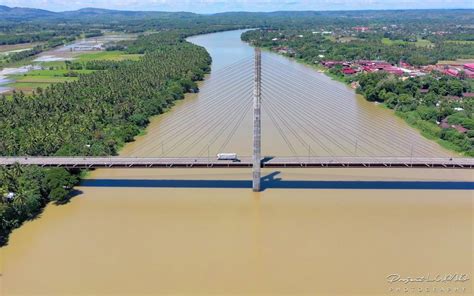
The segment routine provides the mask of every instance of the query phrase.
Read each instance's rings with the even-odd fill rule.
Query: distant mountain
[[[0,5],[0,24],[3,20],[10,21],[28,21],[43,20],[47,19],[65,21],[73,20],[78,21],[109,21],[128,20],[159,19],[186,18],[191,18],[203,15],[187,12],[140,11],[130,11],[114,10],[95,8],[85,8],[73,11],[59,12],[53,12],[40,9],[24,8],[16,7],[12,8],[4,5]],[[392,19],[395,15],[395,12],[401,12],[414,18],[421,18],[425,17],[426,13],[434,12],[453,13],[474,11],[467,9],[462,9],[454,10],[386,10],[374,11],[370,10],[348,11],[286,11],[264,12],[227,12],[210,15],[216,18],[248,18],[257,20],[266,17],[274,18],[289,17],[302,18],[300,17],[313,18],[329,17],[333,16],[360,17],[367,16],[372,17],[376,11],[379,17],[382,15]]]
[[[49,17],[53,17],[57,15],[57,13],[45,10],[39,9],[26,8],[14,7],[13,8],[6,6],[0,5],[0,19],[15,20],[15,19],[22,20],[41,18]]]
[[[13,8],[6,6],[0,5],[0,20],[20,20],[25,21],[49,18],[56,19],[62,19],[66,20],[71,18],[78,19],[95,19],[99,18],[104,19],[127,18],[131,19],[150,18],[164,18],[172,16],[187,17],[195,16],[197,14],[186,12],[170,12],[148,11],[130,11],[112,10],[96,8],[85,8],[73,11],[59,12],[53,12],[41,9],[23,8],[17,7]]]

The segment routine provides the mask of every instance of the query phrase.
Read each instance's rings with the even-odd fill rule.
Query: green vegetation
[[[117,61],[129,60],[133,60],[135,61],[139,60],[142,56],[141,54],[126,54],[125,52],[121,51],[100,51],[102,52],[90,53],[82,54],[78,56],[76,60],[73,61],[78,62],[84,62],[96,60]]]
[[[184,41],[182,35],[170,31],[141,37],[130,45],[131,49],[139,46],[147,53],[138,61],[114,62],[115,66],[102,71],[80,76],[77,81],[50,85],[43,89],[37,89],[30,96],[20,92],[14,92],[11,98],[0,96],[0,155],[89,155],[94,156],[115,155],[123,143],[130,141],[148,124],[148,117],[161,113],[172,105],[174,101],[184,97],[184,93],[197,88],[195,81],[203,78],[205,73],[209,71],[210,57],[204,49]],[[0,176],[0,195],[1,243],[5,243],[8,233],[23,222],[34,217],[49,200],[64,202],[75,178],[76,172],[13,167],[9,169],[2,170]]]
[[[59,67],[64,69],[54,69],[54,66],[52,70],[36,70],[29,72],[22,77],[34,77],[38,76],[47,77],[63,77],[67,76],[69,72],[71,71],[66,69],[66,66],[64,62],[58,62],[63,64],[60,66]],[[94,72],[93,70],[75,70],[74,72],[78,74],[90,74]]]
[[[474,101],[467,99],[452,99],[461,96],[463,92],[471,91],[469,84],[454,78],[445,76],[440,79],[429,77],[402,80],[385,73],[372,73],[368,74],[360,74],[356,79],[360,85],[357,91],[363,95],[367,100],[382,102],[411,125],[419,129],[425,137],[436,139],[445,147],[470,156],[474,156],[474,134],[470,132],[474,130]],[[454,128],[439,128],[438,123],[447,120],[448,126],[461,126],[469,130],[467,133],[463,133]],[[429,87],[427,93],[421,93],[420,89]]]
[[[384,37],[383,39],[382,37],[382,44],[387,45],[407,45],[411,43],[409,42],[411,41],[397,40],[393,40],[389,38]],[[430,40],[424,39],[417,38],[417,39],[415,42],[410,42],[412,43],[416,46],[419,47],[429,47],[434,46]]]
[[[69,82],[77,80],[79,75],[89,74],[95,71],[90,70],[79,70],[73,71],[67,70],[63,61],[61,67],[66,70],[37,70],[31,71],[25,74],[19,75],[11,75],[9,78],[15,81],[8,85],[17,91],[21,91],[29,94],[38,88],[45,88],[50,85],[56,83]]]
[[[402,118],[410,125],[420,130],[423,136],[436,141],[445,148],[470,156],[474,156],[474,100],[462,97],[463,92],[472,92],[474,88],[473,80],[461,80],[447,76],[436,78],[431,76],[412,78],[404,80],[384,72],[378,72],[353,76],[344,75],[341,71],[343,67],[335,66],[325,73],[334,79],[346,83],[359,82],[357,92],[361,94],[369,101],[381,102],[386,107],[394,110],[396,115]],[[437,124],[445,120],[450,127],[443,129]],[[467,132],[460,132],[452,126],[466,128]],[[423,88],[427,92],[420,92]]]
[[[250,30],[242,35],[242,39],[257,46],[269,48],[286,48],[289,56],[304,60],[307,64],[328,60],[346,61],[357,60],[385,60],[392,63],[397,63],[402,60],[413,65],[422,65],[435,64],[441,60],[465,58],[470,58],[474,56],[474,48],[470,44],[454,43],[439,40],[435,43],[427,39],[416,38],[411,41],[389,38],[380,33],[358,33],[357,39],[346,39],[354,33],[348,29],[342,31],[346,33],[334,33],[330,36],[317,33],[318,31],[300,29],[270,30]],[[340,40],[346,38],[345,43]]]
[[[35,167],[27,167],[15,166],[8,169],[0,169],[0,216],[1,220],[0,227],[0,246],[7,244],[8,236],[12,229],[19,227],[23,222],[32,219],[37,216],[48,202],[52,201],[58,204],[63,204],[68,202],[71,188],[77,183],[77,176],[63,169],[42,169]]]
[[[402,45],[408,43],[402,40],[392,40],[389,38],[382,38],[382,43],[385,45],[395,45],[393,44]]]
[[[465,45],[466,44],[470,45],[474,45],[474,40],[447,40],[446,42],[450,43],[461,44]]]

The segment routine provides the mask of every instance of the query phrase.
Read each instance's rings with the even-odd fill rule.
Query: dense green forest
[[[89,155],[93,156],[108,155],[116,155],[118,150],[124,143],[132,140],[148,122],[148,117],[161,113],[172,105],[174,101],[184,97],[184,93],[197,88],[195,81],[202,79],[205,73],[209,71],[211,60],[205,49],[184,41],[182,32],[165,32],[141,37],[130,45],[130,51],[140,50],[146,54],[138,62],[125,61],[116,63],[114,67],[88,75],[81,76],[78,81],[53,85],[44,89],[39,89],[29,96],[17,91],[11,98],[0,96],[0,155]],[[53,169],[17,168],[0,171],[0,186],[1,200],[0,211],[2,244],[6,242],[6,236],[14,228],[19,226],[22,222],[35,216],[49,200],[64,201],[74,181],[74,172]]]

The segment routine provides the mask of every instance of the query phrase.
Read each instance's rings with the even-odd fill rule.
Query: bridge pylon
[[[261,66],[261,48],[255,48],[255,58],[254,81],[254,96],[253,107],[254,111],[253,118],[253,158],[252,156],[253,164],[253,170],[252,174],[253,178],[253,192],[261,192],[261,168],[262,164],[261,151]]]

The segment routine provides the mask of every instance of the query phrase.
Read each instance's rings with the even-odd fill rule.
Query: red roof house
[[[363,66],[363,70],[370,73],[373,72],[377,71],[378,69],[368,66]]]
[[[467,70],[465,67],[464,72],[466,76],[467,77],[471,79],[474,79],[474,71],[472,71],[468,69]]]
[[[356,73],[358,72],[354,69],[350,68],[344,68],[342,71],[343,73],[347,75],[351,75]]]
[[[469,131],[469,130],[460,125],[450,125],[447,120],[446,118],[444,119],[443,119],[439,125],[440,127],[444,129],[453,128],[457,130],[457,131],[461,133],[465,133]]]
[[[340,61],[323,61],[322,63],[325,67],[330,68],[331,68],[337,65],[342,65],[346,62]]]
[[[449,123],[448,123],[446,118],[442,120],[439,126],[443,129],[446,129],[451,127]]]
[[[385,71],[392,74],[402,76],[404,72],[400,68],[394,67],[387,67],[383,69]]]
[[[443,71],[443,73],[449,76],[456,77],[458,77],[459,73],[457,70],[453,69],[447,69]]]
[[[360,32],[364,32],[369,31],[369,27],[359,26],[355,27],[353,27],[354,30]]]
[[[467,63],[469,64],[464,64],[464,68],[465,70],[474,71],[474,63]]]
[[[466,133],[468,130],[469,132],[469,130],[460,125],[453,125],[453,128],[457,130],[458,132],[462,133]]]

